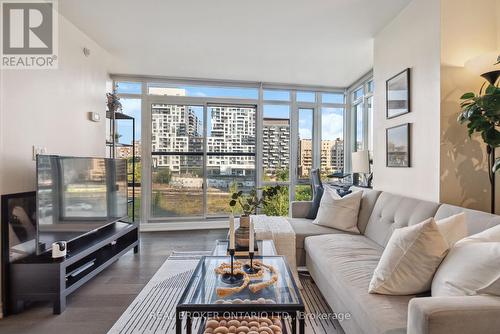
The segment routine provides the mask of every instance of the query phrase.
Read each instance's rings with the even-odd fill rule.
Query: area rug
[[[173,252],[114,325],[107,334],[117,334],[162,333],[171,334],[175,333],[175,307],[199,260],[202,256],[211,255],[211,252]],[[300,278],[303,288],[301,292],[307,313],[317,315],[323,314],[332,315],[333,313],[312,279],[306,274],[300,274]],[[306,334],[339,334],[343,333],[338,323],[332,316],[324,317],[311,317],[306,317]],[[199,333],[200,322],[197,318],[193,323],[193,333]],[[286,323],[287,333],[291,333],[290,324]]]

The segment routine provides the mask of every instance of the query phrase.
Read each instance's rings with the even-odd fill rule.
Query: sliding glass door
[[[170,103],[167,97],[163,102],[148,103],[151,114],[151,169],[150,216],[152,220],[165,220],[183,218],[202,218],[227,216],[229,212],[227,203],[231,192],[237,190],[249,191],[255,184],[255,145],[256,107],[252,105],[214,104],[207,102],[196,104],[188,104]]]
[[[183,217],[202,217],[204,213],[204,198],[203,194],[204,174],[204,151],[205,137],[203,133],[204,106],[153,103],[151,107],[151,151],[152,155],[151,184],[151,218]]]

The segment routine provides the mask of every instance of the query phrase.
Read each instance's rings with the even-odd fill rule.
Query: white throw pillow
[[[375,293],[393,295],[408,295],[422,293],[430,290],[432,279],[439,265],[445,256],[448,250],[448,243],[440,232],[434,218],[430,218],[419,224],[397,229],[393,233],[374,272],[369,288],[369,293]]]
[[[456,243],[444,260],[437,271],[432,283],[432,296],[463,296],[485,294],[500,296],[500,225],[499,225],[474,235],[466,238]]]
[[[325,186],[323,195],[321,199],[320,206],[316,218],[313,222],[315,224],[335,228],[340,230],[359,234],[360,232],[357,226],[359,210],[361,201],[363,195],[363,191],[357,191],[343,197],[340,197],[335,189]]]
[[[439,229],[443,236],[447,241],[450,248],[458,241],[466,237],[467,235],[467,228],[465,220],[465,214],[464,212],[445,218],[436,221]]]

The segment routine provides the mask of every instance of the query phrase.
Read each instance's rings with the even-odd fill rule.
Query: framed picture
[[[398,126],[386,129],[386,167],[410,167],[410,123],[406,123]]]
[[[410,112],[410,69],[408,68],[386,81],[386,118],[388,119],[396,117]]]

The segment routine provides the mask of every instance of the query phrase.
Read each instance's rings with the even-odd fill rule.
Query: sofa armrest
[[[500,328],[500,297],[488,296],[462,296],[458,297],[432,297],[414,298],[410,301],[408,309],[408,315],[407,334],[441,334],[450,333],[473,334],[489,334],[498,333]]]
[[[312,206],[312,201],[292,201],[291,206],[291,217],[294,218],[306,218],[307,215],[309,211]]]

